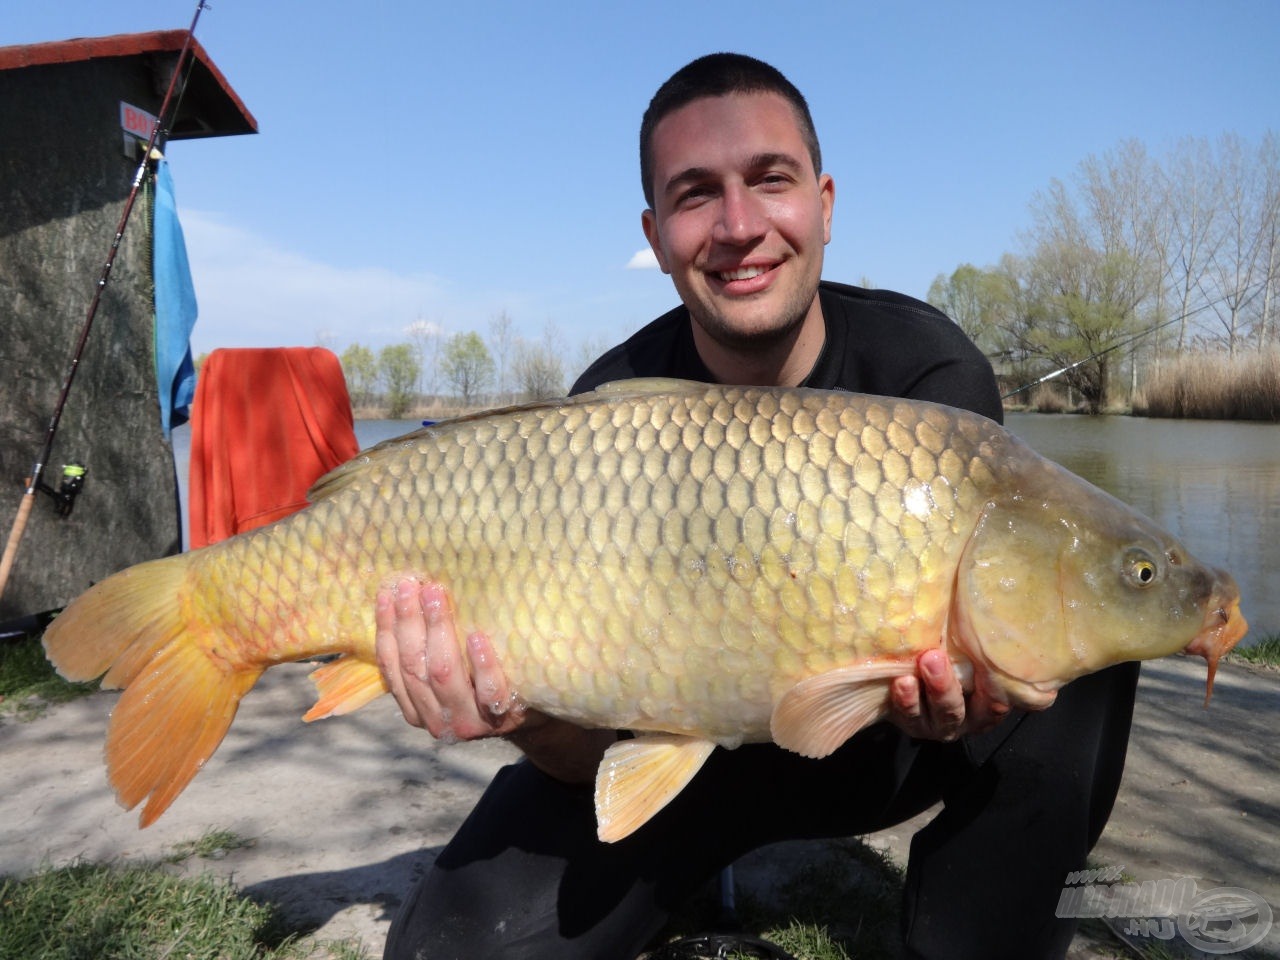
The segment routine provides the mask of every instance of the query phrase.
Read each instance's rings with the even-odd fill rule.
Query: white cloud
[[[354,341],[376,348],[403,339],[405,329],[416,320],[436,313],[446,296],[446,286],[440,278],[427,274],[399,274],[385,268],[340,266],[309,259],[212,215],[187,209],[182,217],[200,315],[191,340],[197,354],[219,347],[273,347],[324,343],[340,351]]]
[[[626,269],[633,270],[659,269],[658,261],[651,248],[647,247],[638,251],[634,254],[626,265]]]
[[[426,336],[435,336],[444,334],[446,330],[442,324],[419,317],[402,328],[402,333],[406,336],[412,337],[417,335]]]

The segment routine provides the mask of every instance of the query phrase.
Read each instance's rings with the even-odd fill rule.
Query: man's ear
[[[656,215],[652,209],[647,209],[642,212],[642,229],[663,274],[671,274],[661,248],[660,237],[656,219]]]
[[[824,220],[824,244],[829,243],[831,238],[831,229],[835,196],[835,188],[833,178],[828,174],[823,173],[819,179],[819,189],[822,201]]]

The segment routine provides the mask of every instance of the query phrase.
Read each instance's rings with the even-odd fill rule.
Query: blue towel
[[[197,319],[197,306],[182,229],[177,216],[172,178],[167,161],[161,160],[157,173],[153,235],[153,271],[155,294],[155,362],[162,427],[165,438],[169,437],[171,429],[187,421],[195,390],[196,378],[189,337]]]

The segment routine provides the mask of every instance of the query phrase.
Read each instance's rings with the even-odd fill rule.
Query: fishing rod
[[[1165,327],[1188,319],[1223,302],[1223,298],[1195,308],[1169,320],[1163,321],[1117,342],[1105,348],[1002,395],[1000,399],[1004,400],[1056,378],[1096,358],[1128,345]]]
[[[190,52],[196,26],[207,0],[197,0],[196,8],[171,76],[155,122],[142,155],[92,298],[56,404],[47,428],[43,446],[34,464],[0,561],[0,597],[2,597],[37,494],[42,489],[49,489],[41,482],[45,467],[51,455],[55,437],[69,394],[92,328],[103,292],[107,285],[125,230],[160,136],[166,129],[167,116]]]
[[[1084,358],[1052,372],[1038,379],[1002,395],[1001,399],[1007,399],[1058,377],[1090,361],[1122,347],[1153,332],[1191,316],[1190,313],[1160,323],[1111,345]]]

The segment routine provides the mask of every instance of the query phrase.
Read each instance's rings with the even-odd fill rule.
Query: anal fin
[[[646,733],[629,740],[618,741],[607,749],[597,772],[595,799],[599,840],[615,842],[628,836],[650,819],[680,793],[702,766],[716,746],[713,741],[684,735],[663,733]]]
[[[344,656],[318,668],[310,674],[309,678],[316,686],[319,696],[316,702],[303,717],[304,721],[309,722],[331,716],[349,713],[365,705],[387,691],[382,675],[375,664],[350,656]]]

